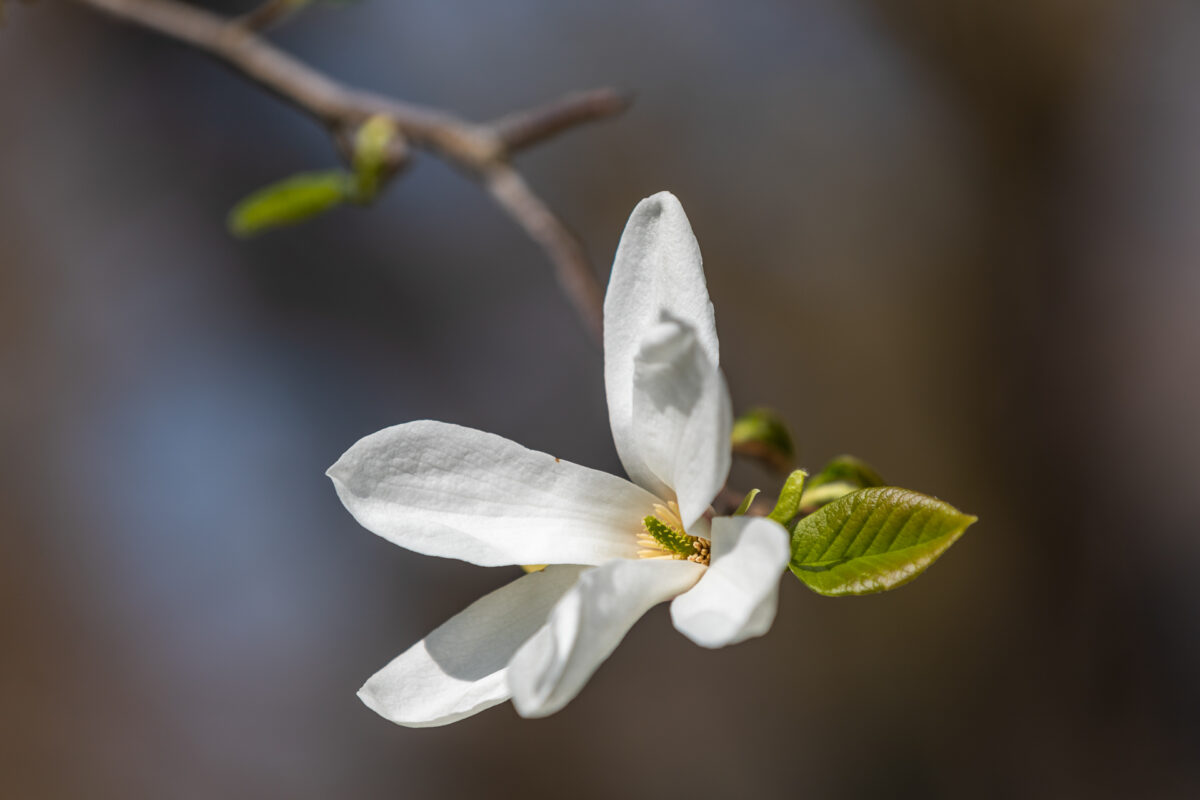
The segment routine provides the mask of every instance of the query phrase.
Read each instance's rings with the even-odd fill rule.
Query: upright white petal
[[[508,679],[514,705],[523,717],[540,717],[554,713],[575,697],[598,667],[613,651],[636,621],[652,607],[692,587],[705,569],[701,566],[687,561],[667,559],[616,561],[586,572],[555,608],[546,624],[518,650],[508,668]]]
[[[543,625],[554,606],[587,567],[561,565],[521,577],[476,601],[388,664],[366,682],[357,694],[368,707],[395,723],[411,727],[428,727],[449,724],[509,699],[506,666],[520,646]]]
[[[661,496],[678,498],[684,528],[689,528],[706,510],[727,479],[731,461],[732,410],[728,390],[720,370],[706,355],[691,326],[664,313],[662,322],[650,330],[635,358],[633,385],[633,432],[646,469],[663,488],[657,492]]]
[[[676,629],[700,646],[715,648],[737,643],[766,633],[773,622],[777,605],[779,579],[790,558],[789,536],[783,526],[765,517],[715,518],[712,523],[711,566],[694,588],[676,598],[671,605],[671,616]]]
[[[623,479],[535,452],[498,436],[445,423],[420,421],[384,429],[355,443],[328,472],[345,507],[367,529],[403,547],[424,554],[458,559],[485,566],[520,564],[600,564],[615,558],[636,558],[636,535],[643,517],[653,512],[654,496]]]
[[[617,250],[604,304],[605,383],[612,431],[619,456],[631,480],[652,491],[658,491],[662,485],[646,465],[633,430],[633,399],[634,359],[648,331],[659,323],[663,310],[693,326],[700,348],[715,365],[719,365],[719,349],[712,305],[706,287],[699,247],[681,205],[671,193],[661,192],[640,202],[630,217]]]

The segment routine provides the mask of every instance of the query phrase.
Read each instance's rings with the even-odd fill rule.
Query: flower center
[[[666,506],[659,504],[654,505],[655,515],[646,516],[643,520],[642,529],[638,534],[638,544],[643,548],[638,552],[639,558],[670,558],[680,560],[686,560],[705,565],[709,565],[711,544],[709,540],[688,535],[683,528],[677,503],[671,500]]]

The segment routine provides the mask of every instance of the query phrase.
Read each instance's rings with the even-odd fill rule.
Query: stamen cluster
[[[654,505],[655,514],[646,516],[643,520],[643,529],[637,537],[642,549],[638,553],[641,558],[670,558],[708,565],[710,561],[711,543],[708,539],[688,535],[682,528],[678,505],[672,501],[666,506],[659,504]]]

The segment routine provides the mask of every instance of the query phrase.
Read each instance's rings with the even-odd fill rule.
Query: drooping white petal
[[[663,310],[693,327],[699,346],[714,365],[719,365],[719,348],[712,305],[707,291],[699,247],[680,203],[670,192],[662,192],[640,201],[630,217],[617,250],[604,304],[604,341],[606,393],[614,442],[624,467],[633,481],[654,492],[662,489],[661,483],[646,466],[633,429],[633,395],[634,359],[648,331],[659,323]]]
[[[560,565],[522,577],[475,601],[371,677],[357,694],[367,706],[389,720],[410,727],[427,727],[449,724],[509,699],[506,675],[507,664],[521,645],[544,624],[553,607],[587,567]]]
[[[766,633],[773,622],[777,605],[779,579],[790,558],[789,536],[782,525],[763,517],[714,518],[712,526],[711,565],[696,586],[672,601],[671,616],[676,629],[700,646],[715,648],[737,643]]]
[[[690,325],[663,312],[663,321],[649,331],[634,360],[632,430],[647,472],[664,488],[658,492],[671,492],[676,496],[685,528],[689,528],[706,510],[727,479],[731,460],[732,408],[727,386],[719,369],[704,351]]]
[[[616,476],[579,466],[523,447],[502,437],[445,423],[418,421],[385,429],[356,442],[328,472],[345,507],[367,529],[403,547],[427,555],[455,558],[485,566],[520,564],[600,564],[614,558],[636,558],[636,537],[642,517],[651,513],[656,499],[640,488]]]
[[[636,621],[652,607],[692,587],[705,568],[687,561],[668,559],[649,559],[636,561],[615,561],[584,573],[553,610],[547,623],[518,650],[508,668],[508,681],[514,705],[523,717],[540,717],[554,713],[576,696],[602,662],[609,656]]]

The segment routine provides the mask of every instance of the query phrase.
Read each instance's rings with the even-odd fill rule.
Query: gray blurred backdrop
[[[639,198],[666,187],[683,200],[702,247],[736,406],[771,404],[792,421],[805,466],[851,451],[895,483],[939,495],[982,520],[921,580],[891,595],[829,601],[785,576],[777,624],[767,637],[719,652],[698,649],[672,630],[662,607],[641,622],[573,704],[545,721],[521,721],[507,704],[445,729],[403,730],[370,713],[353,695],[364,678],[457,610],[517,573],[416,556],[362,531],[341,507],[322,471],[361,434],[426,416],[481,428],[585,465],[618,471],[603,398],[601,358],[567,308],[544,257],[472,183],[425,157],[377,205],[244,243],[222,228],[229,206],[266,181],[335,162],[322,130],[202,56],[61,1],[14,7],[0,36],[0,602],[0,794],[13,798],[782,797],[1196,797],[1200,791],[1200,650],[1196,455],[1200,448],[1200,6],[1181,0],[806,0],[799,2],[377,0],[312,12],[273,35],[286,48],[342,79],[483,119],[575,89],[612,84],[638,93],[627,116],[563,136],[520,156],[528,177],[580,234],[605,274],[627,214]],[[739,467],[738,483],[764,485],[761,473]]]

